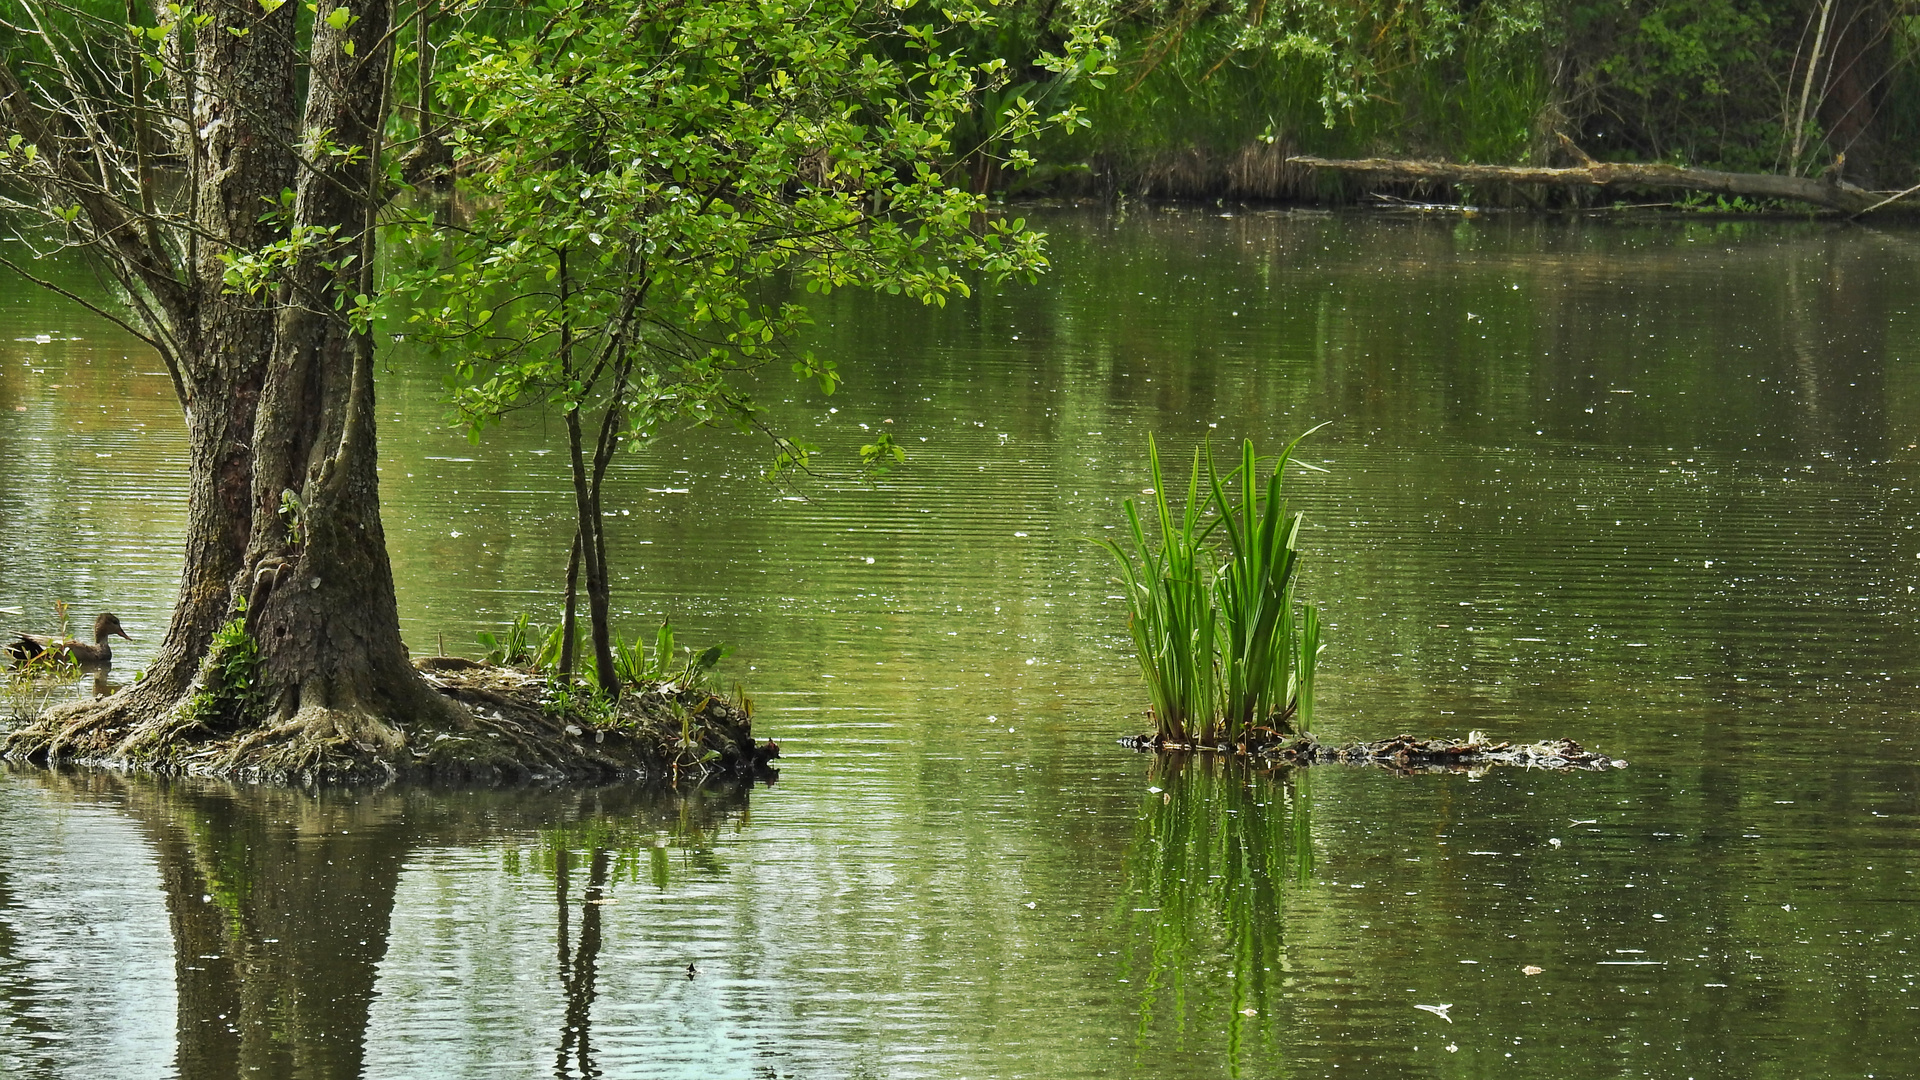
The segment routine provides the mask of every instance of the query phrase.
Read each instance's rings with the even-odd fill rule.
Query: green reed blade
[[[1264,722],[1283,727],[1298,706],[1302,672],[1301,629],[1296,626],[1292,585],[1298,569],[1301,515],[1290,512],[1284,497],[1284,470],[1303,435],[1288,444],[1264,483],[1259,475],[1260,460],[1251,440],[1243,441],[1238,466],[1223,476],[1207,443],[1194,450],[1185,503],[1176,511],[1169,497],[1156,440],[1148,441],[1153,500],[1151,514],[1159,536],[1152,538],[1133,499],[1124,501],[1130,550],[1113,540],[1093,540],[1120,564],[1131,634],[1160,735],[1173,741],[1237,741],[1252,724]],[[1218,532],[1225,561],[1216,564],[1208,542]],[[1317,649],[1318,623],[1311,623]]]

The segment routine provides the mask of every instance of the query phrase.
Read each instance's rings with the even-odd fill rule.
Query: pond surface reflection
[[[621,462],[607,501],[626,633],[672,618],[684,642],[735,641],[732,666],[785,751],[783,779],[754,790],[305,794],[105,775],[16,771],[0,776],[0,1061],[19,1076],[754,1077],[1533,1075],[1784,1076],[1903,1073],[1920,1021],[1916,599],[1920,565],[1920,236],[1795,223],[1414,221],[1362,216],[1055,211],[1054,277],[935,311],[838,293],[821,310],[817,352],[839,358],[847,387],[828,402],[770,375],[758,391],[781,424],[843,456],[886,423],[913,458],[873,486],[824,477],[792,492],[760,483],[758,443],[697,431]],[[1122,751],[1144,702],[1104,555],[1090,545],[1141,490],[1147,432],[1177,459],[1206,435],[1273,445],[1325,418],[1292,492],[1308,515],[1304,590],[1327,616],[1318,710],[1323,739],[1487,732],[1501,740],[1569,736],[1632,762],[1623,772],[1400,776],[1367,768],[1272,774]],[[184,493],[178,421],[165,379],[131,348],[40,295],[0,297],[1,606],[46,619],[55,601],[118,611],[135,636],[117,678],[150,656],[172,600]],[[407,637],[416,652],[458,651],[520,610],[549,618],[569,536],[563,464],[534,418],[471,446],[443,426],[437,371],[396,355],[381,382],[383,493]]]

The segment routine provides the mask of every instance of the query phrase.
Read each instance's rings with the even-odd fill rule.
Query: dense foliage
[[[599,488],[616,447],[641,445],[678,420],[764,426],[738,375],[779,361],[831,394],[836,378],[833,361],[789,350],[806,308],[773,292],[874,288],[938,304],[970,290],[969,280],[1036,274],[1047,266],[1041,239],[1016,219],[985,215],[981,196],[951,182],[943,167],[967,153],[966,128],[999,168],[1028,165],[1025,145],[1044,127],[1083,123],[1074,105],[1048,113],[1015,91],[1004,60],[966,56],[955,42],[992,30],[992,10],[961,0],[917,11],[859,0],[650,0],[637,6],[594,0],[554,0],[535,8],[528,28],[504,38],[469,31],[443,47],[439,90],[455,158],[464,164],[467,216],[459,223],[419,220],[409,250],[426,263],[396,282],[407,333],[445,351],[454,369],[454,400],[474,431],[514,408],[549,405],[566,419],[579,529],[573,561],[585,569],[599,686],[617,688]],[[1101,74],[1100,39],[1084,25],[1036,62],[1054,86]],[[774,469],[806,465],[812,448],[775,431]],[[884,433],[861,450],[869,467],[883,467],[903,454]],[[562,642],[570,650],[573,591],[570,586]],[[992,119],[983,127],[975,117],[991,94]]]
[[[1055,182],[1155,194],[1285,196],[1315,195],[1312,175],[1285,167],[1285,154],[1425,156],[1501,164],[1556,164],[1581,160],[1657,161],[1813,176],[1844,158],[1843,173],[1866,186],[1903,187],[1920,178],[1920,86],[1912,62],[1920,44],[1920,5],[1904,0],[1430,0],[1415,3],[1236,0],[1226,3],[1081,1],[1101,7],[1106,26],[1122,43],[1118,79],[1079,97],[1094,124],[1047,143],[1042,176]],[[1044,45],[1065,6],[1054,0],[1026,0],[1027,47]],[[1017,63],[1022,45],[1003,36],[990,45]]]

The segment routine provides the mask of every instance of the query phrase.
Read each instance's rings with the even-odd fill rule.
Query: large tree
[[[371,335],[361,312],[372,286],[373,214],[381,202],[393,35],[391,0],[298,4],[275,0],[203,0],[198,4],[100,10],[18,0],[7,6],[12,49],[0,71],[0,112],[9,132],[0,178],[11,212],[53,224],[37,238],[85,253],[117,283],[124,310],[91,305],[150,343],[169,369],[187,426],[191,476],[185,559],[177,601],[162,649],[137,687],[109,699],[73,707],[13,741],[12,750],[36,755],[141,758],[186,730],[246,725],[285,750],[289,768],[344,742],[378,752],[401,744],[394,717],[448,720],[450,705],[407,664],[378,509]],[[245,652],[245,686],[222,684],[236,660],[222,652]]]

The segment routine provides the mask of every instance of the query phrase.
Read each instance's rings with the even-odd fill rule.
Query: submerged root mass
[[[5,735],[0,757],[44,765],[87,765],[218,776],[250,782],[313,784],[364,784],[405,780],[444,783],[600,782],[756,774],[780,754],[776,743],[754,741],[748,709],[696,689],[667,682],[631,687],[614,706],[580,691],[564,692],[542,674],[438,656],[418,662],[422,676],[448,707],[410,718],[359,716],[339,703],[234,728],[181,709],[145,716],[118,695],[56,708]]]

